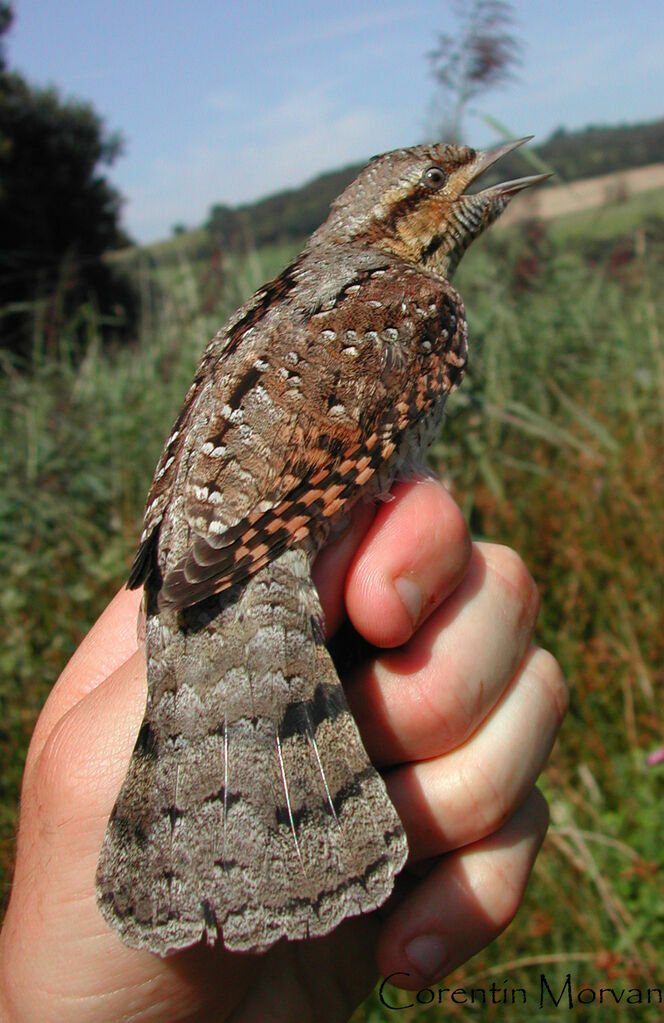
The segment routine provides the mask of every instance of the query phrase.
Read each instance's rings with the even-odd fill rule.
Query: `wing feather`
[[[396,459],[409,434],[456,385],[465,367],[465,325],[460,298],[447,281],[398,265],[365,274],[358,286],[347,286],[336,305],[310,315],[285,302],[264,318],[254,339],[250,335],[212,369],[218,385],[214,405],[196,408],[196,428],[183,443],[177,477],[184,500],[172,501],[164,512],[156,555],[162,577],[160,604],[183,608],[243,582],[290,546],[308,544],[312,550],[325,538],[329,524],[363,494],[384,484],[386,470]],[[354,325],[339,336],[338,322]],[[409,278],[417,274],[417,289]]]

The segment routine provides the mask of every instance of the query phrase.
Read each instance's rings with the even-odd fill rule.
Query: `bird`
[[[385,903],[408,856],[407,837],[381,777],[368,758],[324,638],[323,612],[311,575],[312,561],[333,532],[341,531],[356,503],[386,495],[394,481],[417,472],[441,426],[446,401],[463,377],[469,351],[464,303],[450,280],[466,248],[496,219],[515,195],[549,175],[523,177],[474,192],[468,190],[482,173],[529,137],[485,151],[440,142],[399,149],[374,157],[330,207],[329,215],[286,269],[252,296],[208,343],[156,468],[145,510],[144,527],[127,586],[144,587],[143,610],[148,686],[146,710],[123,785],[107,826],[96,875],[97,903],[104,918],[127,945],[166,955],[204,940],[234,951],[263,952],[280,939],[296,940],[328,934],[345,918],[372,911]]]

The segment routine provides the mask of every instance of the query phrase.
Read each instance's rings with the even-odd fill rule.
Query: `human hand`
[[[345,1020],[371,988],[379,972],[408,988],[422,987],[454,968],[492,940],[515,914],[548,822],[545,800],[534,787],[566,709],[566,689],[557,663],[547,652],[530,646],[538,605],[535,587],[519,557],[505,547],[471,543],[460,511],[440,484],[429,481],[396,485],[391,503],[358,509],[351,529],[321,552],[314,571],[331,637],[347,614],[357,632],[372,645],[342,680],[370,757],[385,773],[387,787],[406,828],[411,855],[390,902],[376,913],[348,920],[329,936],[309,941],[279,943],[264,955],[235,954],[201,945],[164,959],[125,947],[106,925],[95,906],[94,877],[106,823],[118,793],[142,719],[146,694],[144,655],[137,647],[136,623],[140,594],[123,590],[114,599],[73,656],[50,695],[35,728],[25,767],[13,894],[0,940],[0,987],[12,1022],[104,1023],[123,1019],[173,1021]]]

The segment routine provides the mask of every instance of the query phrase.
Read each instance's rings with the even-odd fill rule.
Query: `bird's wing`
[[[160,603],[183,608],[241,582],[290,546],[320,542],[327,524],[343,509],[349,510],[365,487],[373,485],[408,433],[460,379],[465,363],[465,323],[459,297],[448,283],[400,264],[365,273],[363,280],[345,286],[333,307],[305,315],[285,303],[275,317],[263,319],[254,345],[250,328],[230,359],[223,354],[204,390],[182,425],[188,431],[175,477],[177,496],[171,495],[158,540],[153,540],[162,580]],[[142,541],[149,546],[155,528]],[[339,324],[353,324],[340,333]]]

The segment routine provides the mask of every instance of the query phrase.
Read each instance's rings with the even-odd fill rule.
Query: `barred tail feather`
[[[346,917],[375,909],[385,901],[408,854],[405,834],[379,775],[370,764],[320,632],[320,607],[304,553],[290,550],[253,577],[238,595],[219,595],[181,613],[171,609],[148,617],[146,628],[149,688],[147,709],[127,775],[107,829],[97,874],[98,900],[103,915],[129,945],[165,954],[205,938],[212,943],[220,936],[229,950],[263,950],[283,936],[293,939],[326,934]]]

